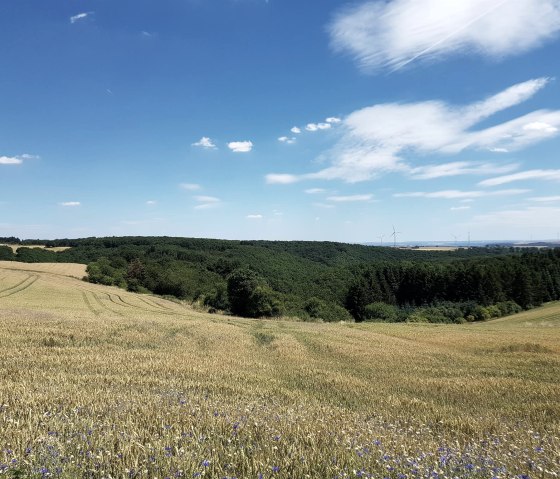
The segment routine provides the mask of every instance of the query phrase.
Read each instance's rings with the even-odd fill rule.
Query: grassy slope
[[[533,477],[556,477],[545,472],[559,470],[560,393],[560,303],[512,317],[481,324],[454,326],[442,325],[316,324],[238,319],[200,313],[175,303],[70,279],[72,268],[27,271],[31,265],[21,264],[21,271],[0,267],[0,452],[0,465],[41,477],[41,466],[64,477],[75,477],[90,469],[93,476],[134,477],[192,476],[200,472],[209,477],[329,477],[363,471],[377,477],[393,477],[417,469],[425,475],[440,469],[441,477],[516,477],[520,474],[534,474],[528,460],[544,469]],[[488,457],[505,470],[489,472]],[[447,459],[442,462],[443,446]]]

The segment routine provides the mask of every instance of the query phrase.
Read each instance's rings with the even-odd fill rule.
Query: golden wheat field
[[[43,478],[296,478],[558,478],[560,465],[560,303],[482,324],[458,325],[394,324],[327,324],[274,320],[250,320],[202,313],[177,302],[86,283],[70,276],[83,276],[83,266],[0,263],[0,476]]]

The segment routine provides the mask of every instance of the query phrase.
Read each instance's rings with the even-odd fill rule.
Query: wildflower
[[[206,459],[204,460],[203,460],[201,464],[203,465],[201,466],[208,467],[210,466],[210,461]]]

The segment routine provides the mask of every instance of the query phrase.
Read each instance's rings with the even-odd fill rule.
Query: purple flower
[[[203,460],[201,464],[203,465],[201,466],[208,467],[210,466],[210,461],[206,459],[204,460]]]

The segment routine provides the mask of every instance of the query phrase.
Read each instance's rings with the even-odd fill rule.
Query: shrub
[[[365,321],[397,322],[398,317],[398,312],[396,307],[392,305],[381,302],[373,302],[375,303],[368,304],[365,308]]]

